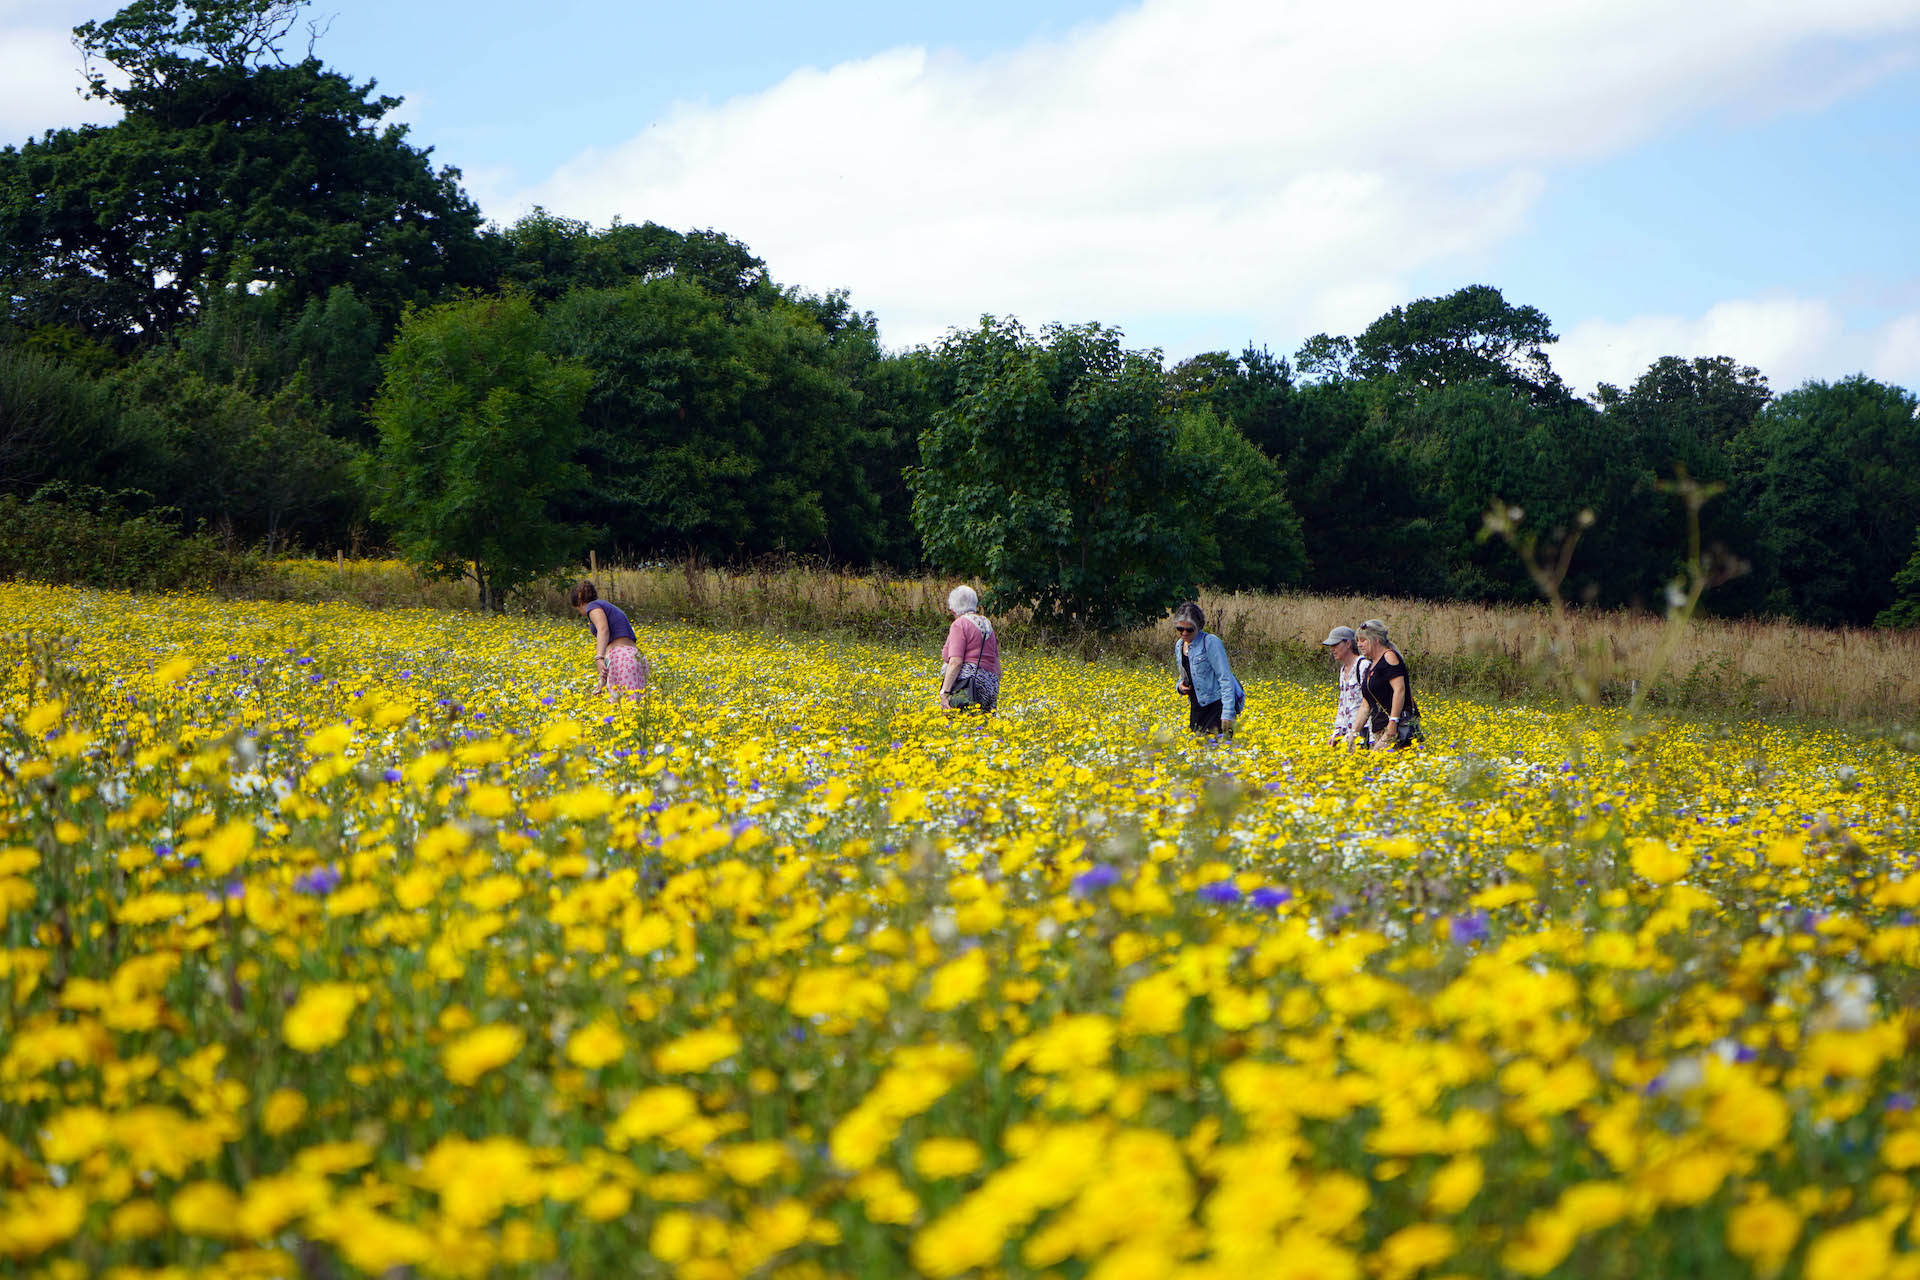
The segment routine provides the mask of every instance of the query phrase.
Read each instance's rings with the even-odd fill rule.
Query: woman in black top
[[[1400,750],[1409,747],[1418,736],[1418,709],[1411,692],[1410,674],[1399,652],[1390,645],[1386,624],[1378,620],[1368,620],[1358,629],[1357,650],[1370,664],[1360,687],[1367,706],[1364,728],[1372,750]]]

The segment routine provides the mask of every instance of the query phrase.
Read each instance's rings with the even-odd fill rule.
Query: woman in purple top
[[[948,594],[947,606],[954,615],[942,652],[943,665],[939,704],[944,709],[977,708],[990,712],[997,704],[1001,671],[997,638],[991,621],[979,613],[977,593],[970,586],[960,585]]]
[[[625,612],[601,598],[593,582],[583,581],[570,591],[569,600],[574,609],[586,619],[595,636],[595,657],[600,689],[606,692],[637,695],[645,688],[649,673],[648,662],[639,654],[635,633]]]

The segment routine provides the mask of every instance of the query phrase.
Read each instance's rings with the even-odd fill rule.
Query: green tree
[[[474,580],[482,608],[500,609],[509,595],[579,554],[587,532],[556,517],[557,503],[585,482],[585,471],[573,460],[580,436],[580,413],[594,376],[582,365],[547,353],[541,318],[523,294],[474,298],[407,313],[387,357],[386,374],[373,406],[380,447],[366,478],[375,498],[375,515],[393,529],[397,546],[408,560],[433,577]]]
[[[400,102],[323,68],[313,57],[285,66],[278,45],[295,6],[252,0],[137,0],[109,22],[78,27],[75,36],[89,57],[95,91],[119,104],[125,115],[113,126],[62,130],[0,153],[0,301],[17,327],[63,323],[126,348],[169,335],[198,310],[209,289],[229,283],[272,285],[291,308],[346,284],[389,325],[404,305],[492,279],[493,253],[479,234],[480,214],[457,185],[457,170],[431,170],[427,153],[407,143],[405,127],[379,123]],[[126,83],[113,88],[95,59],[121,71]]]
[[[781,550],[850,554],[879,515],[879,497],[866,488],[856,459],[864,440],[854,432],[857,397],[833,367],[824,335],[805,313],[790,307],[732,306],[694,281],[670,277],[608,289],[576,289],[548,310],[548,328],[554,348],[594,369],[579,454],[590,476],[573,511],[606,527],[613,540],[626,546],[723,558]]]
[[[1875,618],[1875,626],[1887,628],[1920,628],[1920,535],[1917,535],[1912,554],[1893,580],[1894,601]]]
[[[75,488],[138,488],[158,491],[164,487],[159,449],[128,417],[109,382],[88,375],[84,367],[48,356],[23,345],[0,346],[0,488],[23,495],[47,484],[60,483]]]
[[[739,241],[711,229],[680,232],[653,223],[629,224],[618,221],[597,232],[587,222],[561,217],[538,206],[502,233],[501,281],[551,303],[573,290],[612,288],[671,275],[732,303],[754,298],[766,301],[775,296],[764,262]]]
[[[1360,380],[1375,382],[1399,394],[1416,395],[1445,386],[1480,380],[1516,387],[1533,396],[1553,400],[1565,398],[1565,388],[1553,370],[1544,348],[1557,340],[1547,317],[1535,307],[1510,305],[1496,287],[1475,284],[1440,298],[1426,298],[1395,308],[1378,318],[1356,338],[1337,338],[1322,334],[1308,340],[1295,358],[1301,373],[1320,381]]]
[[[1219,565],[1210,584],[1226,590],[1265,590],[1298,585],[1305,577],[1307,561],[1300,523],[1287,498],[1286,477],[1278,466],[1231,423],[1205,407],[1180,411],[1175,418],[1178,451],[1203,477],[1194,518],[1187,523],[1191,536],[1211,540],[1211,549],[1202,549],[1204,558]]]
[[[1759,535],[1758,558],[1768,609],[1815,623],[1867,625],[1895,602],[1894,578],[1909,558],[1920,523],[1920,397],[1909,391],[1857,375],[1834,383],[1812,381],[1775,399],[1732,444],[1735,499],[1748,506]]]
[[[187,518],[219,526],[246,539],[263,539],[270,554],[314,516],[335,525],[358,502],[350,472],[351,447],[328,434],[322,411],[307,397],[299,380],[275,390],[257,393],[249,379],[218,381],[197,372],[177,349],[163,348],[132,364],[114,379],[125,409],[159,450],[164,483],[156,488]]]
[[[986,317],[975,330],[952,333],[934,353],[936,393],[944,403],[921,438],[921,463],[913,474],[914,516],[932,563],[988,582],[998,607],[1027,604],[1041,625],[1069,625],[1081,631],[1132,625],[1168,607],[1212,574],[1201,508],[1209,475],[1198,459],[1181,452],[1172,422],[1162,407],[1166,387],[1157,352],[1124,352],[1119,331],[1097,325],[1048,326],[1036,341],[1016,321]]]
[[[1606,562],[1624,587],[1610,599],[1651,601],[1679,571],[1689,538],[1684,508],[1659,486],[1681,472],[1701,483],[1726,486],[1732,479],[1731,442],[1746,432],[1773,396],[1761,371],[1725,356],[1686,359],[1670,356],[1658,359],[1625,391],[1602,383],[1595,397],[1614,441],[1607,480],[1593,502],[1597,523],[1586,540],[1591,555]],[[1709,503],[1700,516],[1703,545],[1721,566],[1730,566],[1750,560],[1759,541],[1749,507],[1726,498]],[[1763,607],[1764,588],[1751,574],[1713,588],[1705,604],[1719,612],[1745,612]]]

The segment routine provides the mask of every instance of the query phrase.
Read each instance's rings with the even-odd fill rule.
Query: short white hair
[[[969,586],[962,584],[952,589],[947,596],[947,607],[957,615],[978,612],[978,596],[975,590]]]

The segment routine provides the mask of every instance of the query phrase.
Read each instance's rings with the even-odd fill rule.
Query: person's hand
[[[950,699],[950,693],[945,690],[941,690],[937,697],[938,706],[942,709],[951,710]]]
[[[1375,751],[1382,751],[1390,749],[1391,741],[1386,736],[1381,736],[1371,743],[1371,749]]]
[[[1177,683],[1175,687],[1176,694],[1183,696],[1188,695],[1191,691],[1190,685],[1183,680]]]
[[[1221,726],[1222,735],[1226,740],[1231,741],[1235,732],[1235,721],[1228,719],[1223,719]]]

